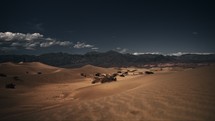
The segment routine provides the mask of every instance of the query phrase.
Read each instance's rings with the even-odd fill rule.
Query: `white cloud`
[[[49,42],[44,42],[40,43],[40,47],[49,47],[55,44],[53,43],[55,42],[51,41]]]
[[[200,55],[204,55],[215,54],[213,53],[201,53],[195,52],[197,53],[187,52],[179,52],[167,54],[165,54],[158,52],[134,52],[133,55],[137,55],[150,54],[160,55],[169,56],[179,56],[187,54],[193,54]]]
[[[168,54],[166,55],[173,56],[179,56],[187,54],[191,54],[202,55],[206,55],[215,54],[213,53],[206,53],[194,52],[196,53],[188,52],[179,52],[175,53]]]
[[[188,53],[182,52],[179,52],[175,53],[168,54],[166,55],[175,56],[180,56],[185,54],[189,54]]]
[[[29,40],[29,41],[42,38],[44,36],[38,33],[35,33],[31,34],[27,33],[25,37],[25,40]]]
[[[45,40],[50,41],[56,41],[54,39],[50,38],[45,38]]]
[[[0,40],[5,41],[11,41],[18,40],[27,41],[31,41],[37,39],[39,39],[44,38],[42,37],[44,36],[39,33],[32,33],[34,34],[26,33],[28,34],[19,33],[5,32],[0,32]]]
[[[133,55],[137,55],[150,54],[157,55],[161,55],[163,53],[157,52],[134,52]]]
[[[88,44],[83,43],[85,42],[80,43],[82,42],[77,42],[73,47],[78,49],[83,48],[93,48],[95,46]]]
[[[121,53],[125,53],[129,50],[125,48],[119,51]]]
[[[118,46],[115,50],[120,53],[125,53],[129,50],[128,49],[119,47]]]
[[[68,41],[61,41],[51,38],[44,38],[44,35],[43,35],[39,33],[35,33],[31,34],[29,33],[25,34],[21,33],[5,32],[0,32],[0,43],[2,43],[1,46],[9,48],[15,48],[17,47],[21,48],[34,50],[35,49],[38,47],[48,47],[56,45],[59,46],[71,46],[72,44],[72,42]],[[89,47],[89,45],[86,45],[84,46]]]
[[[64,46],[68,46],[74,44],[72,42],[68,41],[55,41],[56,46],[57,45]]]

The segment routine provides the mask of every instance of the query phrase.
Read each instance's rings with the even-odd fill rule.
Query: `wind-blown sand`
[[[182,71],[173,71],[155,72],[155,74],[149,75],[131,75],[124,77],[116,77],[119,79],[115,82],[100,84],[91,84],[91,78],[89,78],[92,74],[97,72],[108,73],[112,73],[117,72],[117,69],[111,68],[107,69],[88,65],[78,69],[66,69],[53,67],[40,64],[38,64],[43,66],[33,66],[35,63],[20,66],[16,64],[8,63],[3,63],[4,68],[1,67],[0,73],[4,73],[8,75],[8,77],[0,77],[0,105],[0,120],[38,120],[81,121],[91,120],[95,121],[102,120],[126,121],[147,120],[198,120],[211,121],[215,120],[215,66],[192,69],[185,69]],[[22,81],[16,83],[17,85],[16,89],[5,89],[4,85],[6,82],[11,80],[14,75],[19,76]],[[86,73],[90,76],[86,78],[79,75],[83,72]],[[13,70],[14,66],[19,66],[20,70],[18,69]],[[42,74],[36,74],[37,70],[43,72]],[[27,70],[31,72],[30,74],[23,73]],[[22,72],[23,68],[28,68]],[[138,69],[143,71],[145,69]]]

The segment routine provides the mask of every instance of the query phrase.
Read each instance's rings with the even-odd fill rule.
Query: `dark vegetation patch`
[[[18,76],[15,76],[12,78],[16,81],[22,81]]]
[[[10,84],[7,84],[6,83],[5,88],[10,89],[15,89],[15,87],[16,85],[12,83],[8,83]]]
[[[94,84],[100,82],[100,83],[104,83],[108,82],[117,81],[117,77],[116,79],[117,74],[111,74],[113,75],[105,74],[100,75],[102,74],[99,75],[101,76],[94,76],[94,80],[90,83]],[[97,74],[96,73],[96,75],[97,75]]]
[[[84,73],[79,74],[84,77],[88,76]]]
[[[7,75],[2,73],[0,73],[0,77],[7,77]]]
[[[154,72],[150,71],[145,71],[145,74],[154,74]]]

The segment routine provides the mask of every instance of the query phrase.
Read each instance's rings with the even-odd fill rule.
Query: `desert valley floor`
[[[83,67],[74,69],[68,69],[49,66],[38,62],[14,64],[9,62],[0,64],[0,120],[5,121],[9,120],[32,121],[43,121],[47,120],[54,121],[104,121],[119,121],[166,120],[172,121],[173,120],[182,121],[194,120],[215,121],[215,66],[209,66],[194,68],[166,67],[161,70],[155,68],[150,69],[138,68],[104,68],[87,65]],[[108,83],[102,83],[91,84],[92,78],[95,73],[100,73],[111,74],[120,71],[132,70],[124,77],[117,76],[117,81]],[[12,83],[16,84],[15,89],[4,88],[7,83]],[[154,74],[139,73],[147,70],[152,70]],[[81,73],[86,74],[86,77],[80,76]]]

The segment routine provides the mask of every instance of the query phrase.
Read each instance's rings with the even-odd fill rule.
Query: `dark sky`
[[[215,4],[213,0],[207,1],[209,0],[168,0],[143,0],[136,2],[134,0],[126,1],[127,0],[119,1],[107,1],[103,0],[95,1],[88,0],[84,1],[79,0],[75,1],[71,0],[60,0],[56,1],[52,0],[1,0],[0,15],[1,15],[0,22],[0,53],[12,53],[21,54],[25,53],[30,54],[37,54],[51,52],[56,52],[83,53],[94,50],[104,52],[102,51],[114,50],[131,53],[136,52],[144,53],[145,52],[158,52],[165,53],[186,52],[215,53]],[[34,36],[34,33],[38,33],[36,37]],[[32,39],[32,35],[36,38]]]

